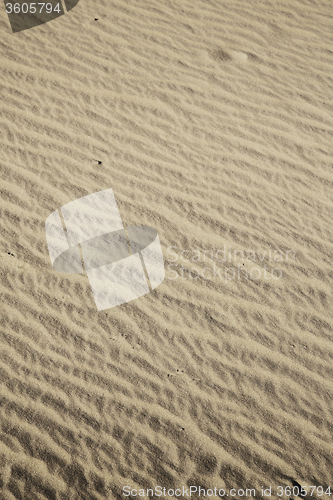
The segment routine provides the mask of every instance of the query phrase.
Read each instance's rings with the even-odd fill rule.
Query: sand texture
[[[256,499],[262,499],[261,487],[272,487],[272,500],[295,498],[276,494],[277,486],[292,486],[292,480],[307,485],[333,487],[333,382],[332,262],[333,248],[333,178],[332,155],[333,123],[333,3],[328,0],[200,0],[134,0],[128,1],[82,0],[70,13],[38,27],[13,34],[3,5],[0,10],[1,46],[0,83],[1,107],[0,360],[0,500],[83,500],[125,499],[123,486],[139,489],[188,487],[256,489]],[[157,289],[135,301],[98,312],[86,275],[59,273],[52,268],[46,242],[45,220],[53,211],[78,198],[112,187],[124,225],[146,225],[158,231],[165,261],[166,279]],[[223,248],[238,255],[223,263]]]

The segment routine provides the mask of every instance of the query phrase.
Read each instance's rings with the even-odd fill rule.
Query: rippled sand
[[[272,499],[277,500],[277,486],[292,486],[292,480],[308,485],[332,486],[332,432],[333,358],[332,303],[333,200],[332,137],[332,4],[328,1],[159,1],[81,0],[77,7],[61,18],[36,28],[12,35],[4,7],[0,9],[1,45],[1,167],[0,458],[0,499],[25,499],[83,500],[124,499],[123,487],[176,489],[195,485],[207,488],[255,488],[257,498],[263,498],[260,488],[272,486]],[[51,266],[45,235],[45,218],[64,204],[91,193],[112,187],[124,223],[149,225],[158,231],[165,259],[166,279],[156,290],[138,300],[98,313],[87,276],[57,273]],[[277,248],[283,253],[278,262],[271,260]],[[232,258],[222,262],[224,248]]]

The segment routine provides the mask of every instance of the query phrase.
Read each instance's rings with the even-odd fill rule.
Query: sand
[[[256,489],[255,498],[266,498],[261,489],[272,487],[270,498],[287,500],[298,493],[283,489],[296,481],[302,485],[332,486],[333,389],[332,256],[333,247],[332,92],[332,4],[328,1],[289,0],[163,1],[82,0],[70,13],[38,27],[13,34],[3,6],[0,10],[1,42],[1,153],[0,322],[0,499],[90,500],[148,498],[147,489],[160,487],[163,499],[179,493],[186,499],[189,486],[214,489],[205,495],[245,498],[247,489]],[[165,259],[166,279],[157,289],[135,301],[98,312],[86,275],[58,273],[52,268],[46,242],[45,220],[53,211],[75,199],[112,187],[121,216],[126,225],[146,225],[157,229]]]

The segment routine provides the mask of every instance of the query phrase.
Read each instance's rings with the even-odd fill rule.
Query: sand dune
[[[0,499],[124,499],[124,486],[136,489],[199,487],[223,489],[256,489],[256,498],[263,498],[262,489],[272,487],[272,498],[289,499],[288,490],[278,497],[277,486],[292,486],[292,482],[332,488],[333,387],[332,272],[333,230],[332,107],[332,7],[330,1],[170,1],[111,2],[82,0],[69,14],[41,26],[12,35],[4,7],[0,10],[1,42],[1,126],[0,409]],[[98,313],[86,275],[62,274],[52,269],[46,243],[45,221],[52,211],[77,198],[112,187],[123,220],[129,225],[144,224],[157,229],[165,258],[166,279],[155,291],[132,302]],[[316,490],[312,497],[330,498]]]

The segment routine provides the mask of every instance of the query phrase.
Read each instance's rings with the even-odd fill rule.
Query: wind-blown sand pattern
[[[124,499],[123,488],[180,488],[195,485],[210,488],[256,488],[256,498],[262,498],[261,487],[272,487],[272,499],[276,500],[276,486],[292,486],[292,482],[327,487],[332,484],[333,391],[332,268],[333,236],[332,101],[332,4],[328,0],[236,1],[125,1],[83,0],[68,14],[39,27],[12,35],[4,7],[0,9],[1,45],[1,197],[0,500],[29,499]],[[45,220],[56,208],[83,196],[112,187],[123,220],[129,225],[143,224],[157,229],[165,257],[166,279],[158,288],[142,298],[98,313],[87,276],[58,273],[51,266],[46,243]],[[222,250],[225,244],[228,249],[260,252],[263,260],[250,261],[239,255],[231,264],[209,259],[208,250]],[[253,279],[247,272],[265,265],[281,269],[281,280],[268,271],[268,279]],[[207,262],[171,262],[174,254],[190,257],[195,250],[207,251]],[[293,251],[296,257],[271,265],[268,250]],[[202,271],[216,263],[223,277],[204,279]],[[224,274],[229,265],[241,269],[240,278],[225,280]]]

